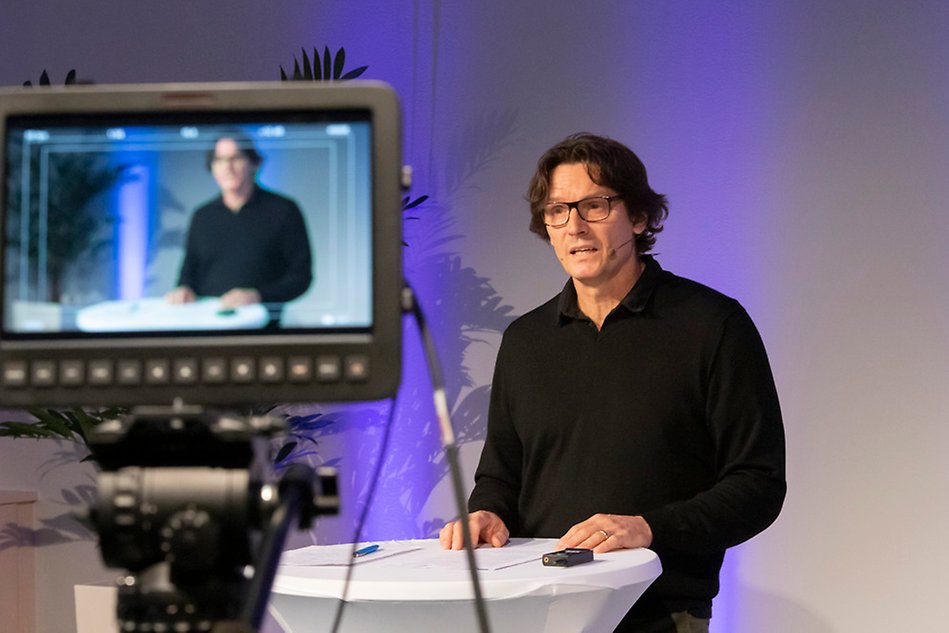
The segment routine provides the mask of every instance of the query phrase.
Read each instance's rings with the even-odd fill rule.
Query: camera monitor
[[[123,405],[187,403],[224,406],[260,402],[296,402],[376,399],[392,395],[398,389],[401,361],[400,123],[397,99],[389,87],[368,81],[339,84],[191,84],[7,89],[0,92],[0,163],[2,170],[0,265],[0,404],[6,406]]]

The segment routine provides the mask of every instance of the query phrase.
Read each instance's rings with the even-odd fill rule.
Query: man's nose
[[[568,232],[572,234],[583,233],[588,229],[588,223],[582,218],[576,205],[570,206],[567,228]]]

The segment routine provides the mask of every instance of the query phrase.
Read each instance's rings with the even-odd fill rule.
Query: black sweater
[[[640,602],[645,605],[709,616],[725,549],[751,538],[776,519],[786,492],[783,424],[772,376],[762,341],[746,312],[736,301],[706,287],[662,270],[653,258],[645,257],[646,269],[633,289],[605,320],[600,331],[579,311],[573,284],[569,281],[560,295],[515,321],[504,334],[495,369],[486,441],[468,508],[497,512],[514,536],[557,537],[595,513],[642,515],[653,531],[652,549],[659,555],[664,571]]]
[[[248,202],[237,212],[229,211],[220,197],[195,210],[188,232],[186,252],[178,284],[189,287],[199,296],[219,296],[235,288],[252,288],[258,291],[263,302],[278,303],[292,300],[305,292],[312,280],[311,252],[305,224],[299,208],[292,200],[257,187]]]

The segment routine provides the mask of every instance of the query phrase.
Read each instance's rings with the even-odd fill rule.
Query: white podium
[[[477,550],[479,575],[493,633],[609,633],[662,570],[657,555],[648,549],[627,550],[595,555],[594,561],[569,568],[544,567],[539,554],[555,550],[556,539],[514,539],[499,552]],[[465,552],[443,552],[437,540],[381,542],[379,551],[359,560],[353,572],[340,633],[446,631],[465,633],[478,631]],[[271,611],[288,633],[322,633],[330,629],[342,592],[346,569],[338,555],[345,551],[348,556],[350,545],[305,548],[285,553],[271,596]]]

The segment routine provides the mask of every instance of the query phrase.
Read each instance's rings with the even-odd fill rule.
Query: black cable
[[[481,590],[468,520],[467,504],[465,500],[457,447],[448,409],[443,377],[432,337],[426,325],[423,312],[407,281],[404,281],[403,294],[403,310],[411,312],[415,319],[421,336],[430,374],[436,414],[439,422],[443,446],[449,466],[455,503],[459,514],[459,519],[462,529],[462,539],[468,562],[471,578],[476,615],[481,633],[491,633],[483,596]]]
[[[332,633],[337,633],[341,624],[343,612],[347,601],[348,592],[355,563],[355,555],[361,536],[377,487],[383,465],[387,456],[392,424],[398,400],[398,394],[392,400],[379,452],[379,457],[371,479],[370,486],[364,506],[359,516],[352,544],[352,549],[340,599],[335,615],[333,624],[331,629]]]

